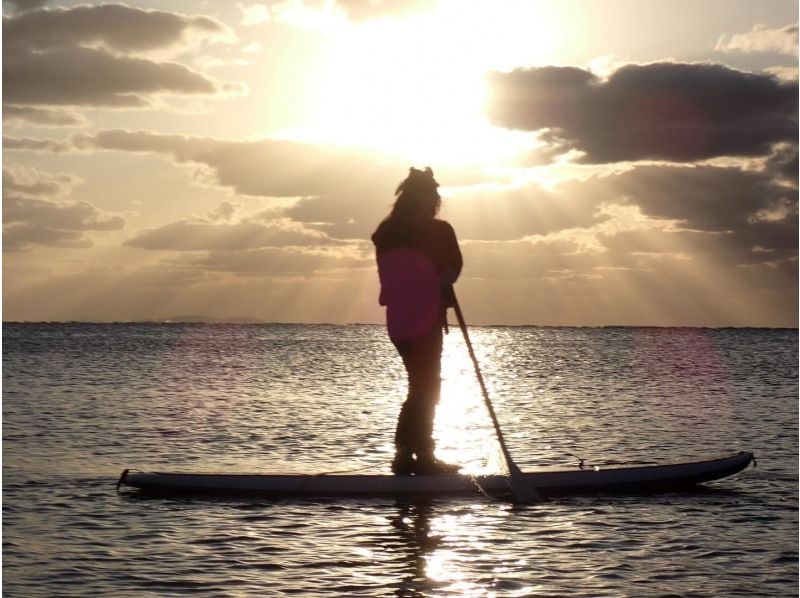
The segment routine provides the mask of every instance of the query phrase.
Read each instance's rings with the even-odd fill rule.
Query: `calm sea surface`
[[[402,365],[380,326],[266,325],[5,324],[3,328],[3,596],[279,596],[796,596],[798,592],[798,341],[797,330],[592,328],[474,328],[471,334],[511,453],[521,467],[576,464],[575,454],[596,465],[692,459],[740,449],[754,451],[759,467],[707,486],[708,490],[659,495],[564,498],[522,507],[483,498],[443,498],[411,504],[390,500],[270,500],[147,499],[133,492],[115,493],[115,483],[122,468],[247,471],[388,471],[395,418],[405,390]],[[443,397],[437,420],[439,455],[477,470],[498,468],[497,450],[466,350],[456,328],[445,340]]]

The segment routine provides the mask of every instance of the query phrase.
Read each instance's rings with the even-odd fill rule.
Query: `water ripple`
[[[385,596],[740,596],[797,594],[797,331],[773,330],[480,328],[472,336],[512,453],[522,467],[575,464],[577,454],[591,464],[642,463],[715,454],[730,447],[756,451],[760,466],[701,491],[645,496],[563,498],[524,508],[478,499],[437,499],[413,504],[392,500],[241,500],[157,499],[113,492],[122,468],[255,471],[386,470],[392,451],[393,422],[403,394],[403,369],[380,327],[360,326],[5,325],[3,349],[3,499],[4,595],[9,596]],[[497,466],[496,446],[462,341],[454,334],[446,339],[443,396],[436,433],[442,455],[476,466]]]

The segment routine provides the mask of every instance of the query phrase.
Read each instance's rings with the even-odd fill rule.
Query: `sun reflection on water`
[[[465,574],[457,569],[457,553],[450,550],[439,550],[430,555],[426,559],[426,565],[425,572],[428,577],[435,581],[451,581],[462,580]]]
[[[503,536],[512,512],[507,505],[476,503],[454,507],[443,507],[434,501],[410,504],[398,504],[399,512],[391,521],[404,548],[405,574],[396,595],[401,596],[441,595],[456,596],[528,596],[532,589],[525,581],[526,561],[510,553],[502,557],[490,567],[486,561],[486,555],[497,554],[496,538]],[[483,569],[483,574],[475,576],[475,566]]]
[[[498,444],[477,381],[473,365],[464,342],[455,330],[445,337],[442,358],[442,381],[441,398],[437,410],[435,432],[438,456],[446,461],[462,464],[464,473],[475,475],[499,472],[503,466]],[[493,369],[491,357],[476,346],[480,366]]]

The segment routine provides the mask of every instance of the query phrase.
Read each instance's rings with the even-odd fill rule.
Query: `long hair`
[[[439,184],[434,178],[433,171],[429,166],[422,170],[411,167],[407,178],[400,183],[395,192],[396,200],[387,219],[400,224],[410,224],[417,219],[427,215],[431,217],[435,216],[439,209],[441,201],[438,191]]]
[[[439,208],[441,200],[437,189],[439,185],[433,177],[433,172],[430,167],[421,170],[411,167],[407,178],[399,184],[395,193],[396,200],[389,214],[383,221],[373,236],[373,240],[380,251],[395,247],[408,247],[414,245],[415,238],[419,230],[419,224],[434,218]]]

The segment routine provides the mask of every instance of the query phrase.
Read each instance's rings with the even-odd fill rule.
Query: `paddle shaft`
[[[476,376],[478,380],[486,407],[492,422],[504,457],[510,472],[513,476],[517,476],[522,473],[511,457],[491,402],[489,396],[472,344],[469,337],[467,327],[457,299],[454,290],[451,296],[453,307],[475,370]]]

